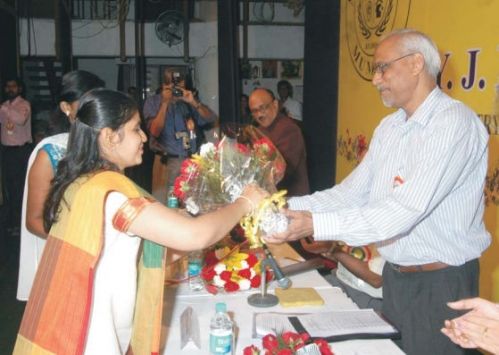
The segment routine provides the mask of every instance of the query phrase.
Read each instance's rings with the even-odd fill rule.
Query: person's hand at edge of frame
[[[495,354],[499,354],[499,305],[494,303],[477,297],[448,303],[449,307],[458,310],[471,310],[460,317],[445,321],[445,326],[440,330],[455,343],[464,348],[476,348],[478,347],[491,352]]]

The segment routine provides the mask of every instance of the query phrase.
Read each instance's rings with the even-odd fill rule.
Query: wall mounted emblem
[[[372,63],[375,48],[381,36],[393,30],[406,27],[410,9],[411,0],[347,0],[342,2],[344,7],[342,12],[346,17],[346,28],[345,32],[351,61],[360,77],[369,82],[372,78]]]

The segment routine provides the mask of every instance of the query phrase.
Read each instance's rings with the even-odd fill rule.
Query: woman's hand
[[[478,347],[498,355],[499,353],[499,306],[492,302],[479,298],[472,298],[448,303],[449,307],[458,310],[470,310],[469,312],[452,320],[446,320],[444,329],[443,327],[441,331],[454,342],[464,348],[474,348]]]
[[[251,212],[256,209],[261,201],[265,198],[269,196],[269,193],[255,184],[248,184],[244,189],[242,194],[238,198],[244,199],[247,203],[248,207],[248,211],[246,212]]]

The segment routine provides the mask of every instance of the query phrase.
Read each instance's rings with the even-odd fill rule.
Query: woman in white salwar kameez
[[[98,76],[86,71],[72,71],[63,76],[61,91],[58,99],[59,105],[57,118],[61,122],[57,122],[59,132],[64,132],[47,137],[37,144],[29,159],[25,183],[22,210],[22,217],[20,231],[20,251],[17,299],[25,302],[28,298],[43,250],[47,234],[43,226],[43,208],[50,185],[56,171],[58,162],[64,157],[67,145],[69,125],[73,122],[78,108],[80,97],[86,92],[95,88],[104,87],[105,83]]]

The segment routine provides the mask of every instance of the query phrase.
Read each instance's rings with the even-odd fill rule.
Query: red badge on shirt
[[[401,186],[406,181],[400,176],[398,175],[394,178],[393,185],[394,188],[397,187]]]

